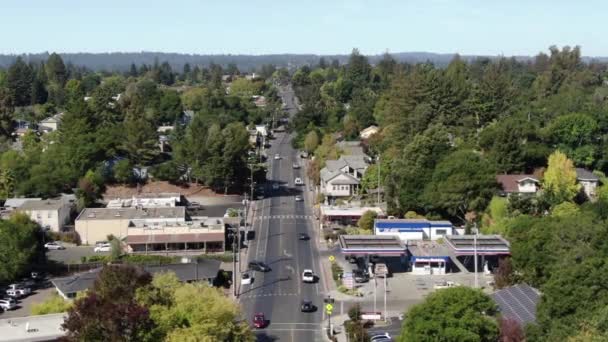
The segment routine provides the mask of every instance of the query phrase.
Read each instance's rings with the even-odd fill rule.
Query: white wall
[[[588,197],[592,197],[596,195],[597,182],[587,181],[579,181],[579,182],[582,186],[582,188],[584,192]]]
[[[434,262],[429,264],[429,263],[422,262],[418,261],[418,262],[412,264],[412,269],[411,273],[418,275],[442,275],[446,273],[446,267],[445,263],[438,263]]]
[[[43,228],[48,226],[51,231],[58,232],[62,230],[64,225],[68,222],[69,218],[70,210],[69,206],[66,205],[57,210],[23,210],[31,219],[39,224]]]
[[[537,184],[534,182],[530,180],[526,180],[519,183],[518,184],[518,189],[520,193],[536,193],[537,191]]]

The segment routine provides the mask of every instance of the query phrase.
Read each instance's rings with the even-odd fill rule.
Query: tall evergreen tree
[[[59,86],[63,87],[67,81],[67,72],[66,67],[61,57],[57,53],[52,53],[49,57],[46,64],[45,68],[47,76],[49,82],[58,84]]]
[[[25,63],[21,57],[17,57],[15,63],[10,66],[7,73],[7,87],[10,95],[15,106],[23,106],[31,104],[31,98],[33,78],[34,77],[30,66]]]

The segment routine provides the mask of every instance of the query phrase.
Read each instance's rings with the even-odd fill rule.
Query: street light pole
[[[478,263],[477,256],[477,233],[478,233],[476,225],[476,223],[473,229],[474,237],[473,235],[474,241],[474,288],[478,288],[478,268],[477,261]]]
[[[387,320],[387,276],[385,273],[384,278],[384,288],[385,292],[384,299],[384,317],[385,323]]]
[[[236,273],[237,251],[236,244],[237,238],[238,228],[236,229],[236,233],[234,228],[232,228],[233,244],[232,242],[233,248],[233,282],[234,294],[235,298],[238,298],[237,285]]]

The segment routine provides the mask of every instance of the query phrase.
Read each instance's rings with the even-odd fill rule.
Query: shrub
[[[66,300],[62,297],[55,293],[43,302],[38,303],[34,304],[31,308],[31,315],[42,315],[65,312],[72,306],[72,302]]]
[[[337,282],[339,281],[341,276],[343,273],[343,268],[339,266],[336,262],[333,262],[331,265],[332,275],[333,279]]]

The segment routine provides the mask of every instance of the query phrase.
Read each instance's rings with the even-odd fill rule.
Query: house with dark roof
[[[506,196],[512,194],[536,194],[540,187],[540,182],[534,175],[524,174],[507,174],[505,175],[497,175],[496,178],[501,187],[501,194]]]
[[[175,273],[178,279],[183,282],[204,282],[213,283],[220,269],[221,261],[212,259],[202,259],[195,263],[187,263],[160,265],[148,265],[142,266],[143,270],[153,275],[160,273],[172,272]],[[55,287],[59,295],[68,300],[76,298],[77,294],[92,288],[102,268],[101,267],[89,271],[75,274],[71,276],[52,279],[51,282]]]
[[[522,327],[530,323],[536,323],[536,318],[537,306],[540,300],[541,293],[536,289],[526,284],[520,284],[510,287],[504,288],[493,293],[491,296],[498,306],[502,317],[517,321]]]
[[[581,185],[581,189],[587,198],[591,199],[595,198],[597,189],[599,185],[600,181],[599,177],[590,171],[582,168],[576,168],[577,182]]]

